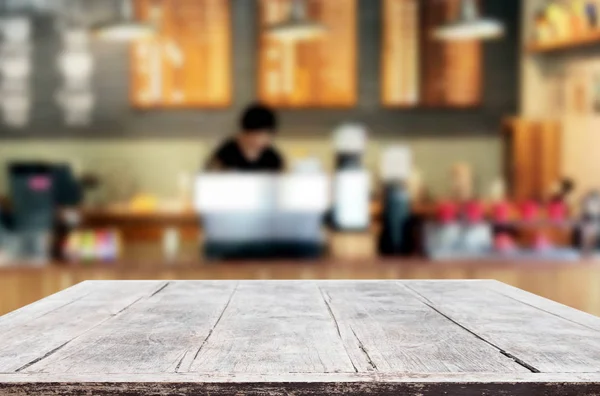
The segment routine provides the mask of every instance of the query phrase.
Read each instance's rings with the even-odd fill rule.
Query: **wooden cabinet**
[[[519,119],[509,119],[504,121],[505,151],[506,175],[508,181],[512,198],[519,200],[547,198],[551,190],[553,184],[561,178],[561,124],[557,121],[546,121]]]
[[[394,107],[469,107],[478,106],[482,100],[483,60],[482,44],[477,41],[445,42],[434,39],[431,34],[435,28],[454,18],[458,12],[459,0],[383,0],[383,17],[382,90],[382,101],[385,106]]]
[[[131,53],[131,102],[135,108],[151,108],[222,107],[229,106],[231,101],[231,22],[230,13],[231,2],[222,0],[135,0],[136,12],[140,20],[152,21],[159,26],[159,35],[154,38],[133,43]]]
[[[421,11],[420,0],[384,0],[382,4],[382,18],[384,26],[382,68],[382,87],[383,103],[387,105],[409,107],[418,105],[421,99],[420,74],[420,9]]]
[[[355,106],[357,99],[356,55],[357,51],[357,0],[306,0],[309,17],[326,25],[328,31],[324,37],[308,42],[293,43],[280,41],[269,36],[265,31],[267,26],[284,20],[289,13],[291,0],[259,0],[259,7],[260,22],[258,86],[259,97],[263,102],[276,107],[299,108],[330,108]]]

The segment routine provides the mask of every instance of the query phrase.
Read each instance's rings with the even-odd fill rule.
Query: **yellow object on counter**
[[[147,194],[140,194],[132,199],[130,203],[130,209],[135,212],[152,212],[158,210],[158,200],[155,196]]]

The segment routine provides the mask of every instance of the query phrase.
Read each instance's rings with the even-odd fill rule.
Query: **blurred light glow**
[[[13,17],[2,20],[1,24],[2,28],[2,32],[5,42],[20,43],[29,41],[31,34],[32,29],[31,22],[28,18],[24,17]]]
[[[156,32],[154,27],[148,24],[129,22],[120,22],[99,27],[95,30],[94,35],[103,40],[122,42],[134,41],[137,40],[150,38],[154,36]]]
[[[397,145],[386,148],[383,153],[381,161],[381,176],[384,181],[406,181],[410,178],[412,171],[412,154],[410,149],[406,146]]]
[[[0,71],[2,78],[1,107],[5,124],[15,128],[24,128],[29,121],[32,99],[30,93],[30,79],[32,71],[31,54],[31,45],[32,27],[30,19],[26,17],[12,17],[1,20],[2,42],[0,56]]]
[[[267,212],[273,209],[273,181],[271,176],[265,175],[216,174],[205,174],[197,177],[195,185],[195,192],[194,207],[199,213],[232,212]]]
[[[58,56],[58,68],[64,80],[56,95],[56,100],[63,112],[63,116],[66,124],[72,126],[84,126],[90,124],[95,104],[95,99],[92,88],[92,76],[94,68],[94,61],[90,47],[89,33],[84,29],[78,28],[61,31],[63,47]]]
[[[93,60],[92,55],[88,52],[78,51],[80,52],[72,52],[68,51],[62,53],[59,57],[59,68],[64,75],[69,79],[74,80],[86,80],[90,78],[93,70]]]
[[[368,135],[366,125],[349,123],[347,124],[343,124],[334,131],[334,146],[337,151],[343,153],[355,153],[359,154],[364,152],[366,149]]]
[[[300,175],[289,175],[278,178],[277,195],[278,193],[277,206],[278,210],[283,212],[300,213],[304,212],[315,213],[325,212],[331,206],[331,190],[330,179],[324,174],[304,174]]]
[[[31,101],[29,95],[22,93],[3,95],[1,103],[5,123],[9,126],[17,128],[23,128],[29,121],[29,116],[31,105]]]

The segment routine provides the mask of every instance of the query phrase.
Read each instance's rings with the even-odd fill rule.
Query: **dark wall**
[[[257,11],[255,0],[229,0],[233,2],[234,50],[234,90],[232,107],[224,110],[189,110],[140,112],[129,108],[129,54],[127,45],[94,42],[97,69],[95,80],[97,103],[93,126],[85,129],[66,128],[62,122],[62,117],[54,100],[54,93],[58,86],[58,74],[55,60],[60,45],[50,19],[41,17],[36,18],[35,75],[33,85],[35,101],[31,125],[24,130],[12,130],[0,125],[0,138],[61,138],[80,137],[95,138],[118,137],[187,137],[226,134],[234,130],[239,111],[256,97],[256,64]],[[345,121],[365,121],[378,136],[425,135],[431,136],[495,134],[502,116],[516,113],[518,105],[520,0],[484,0],[485,13],[505,21],[508,30],[504,40],[487,44],[485,48],[485,95],[482,107],[470,110],[434,110],[430,109],[392,110],[382,108],[380,104],[380,82],[381,2],[377,0],[359,0],[359,104],[352,110],[316,110],[286,111],[282,113],[283,134],[290,136],[311,136],[328,134],[335,125]]]

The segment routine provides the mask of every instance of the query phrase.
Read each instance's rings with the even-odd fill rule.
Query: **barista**
[[[265,172],[282,172],[284,168],[284,160],[273,144],[273,140],[278,128],[278,121],[274,112],[268,107],[259,104],[255,104],[248,107],[244,112],[240,120],[239,133],[225,141],[212,155],[207,165],[207,169],[211,171]]]

